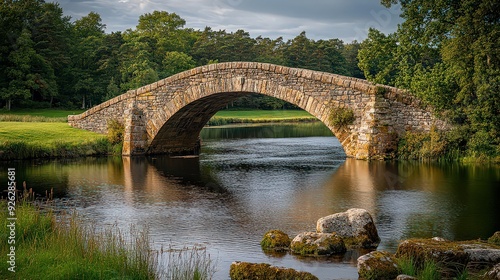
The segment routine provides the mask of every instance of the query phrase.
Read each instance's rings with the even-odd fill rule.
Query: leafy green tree
[[[3,99],[7,100],[7,109],[10,110],[12,100],[22,100],[30,98],[33,94],[38,93],[52,95],[56,90],[55,78],[52,69],[41,55],[36,53],[33,47],[34,43],[31,39],[31,34],[29,30],[24,29],[16,42],[15,49],[8,55],[8,65],[5,69],[6,76],[9,80],[8,86],[0,89],[0,93]]]
[[[163,61],[163,67],[161,72],[163,77],[167,77],[193,68],[197,65],[196,64],[192,57],[184,53],[180,52],[172,51],[174,52],[167,52]]]
[[[368,33],[368,37],[362,42],[358,53],[359,67],[363,72],[367,79],[377,83],[393,85],[395,77],[398,73],[394,54],[395,54],[397,47],[397,41],[395,35],[385,35],[376,29],[370,28]]]
[[[471,127],[468,147],[471,152],[488,155],[500,154],[500,92],[499,88],[500,74],[500,49],[498,45],[500,38],[500,2],[495,0],[433,1],[419,0],[381,0],[386,7],[397,3],[401,5],[403,22],[396,33],[386,36],[377,31],[370,30],[368,39],[363,42],[358,57],[360,61],[359,65],[368,79],[378,82],[391,84],[411,90],[417,95],[440,110],[445,112],[461,125]]]

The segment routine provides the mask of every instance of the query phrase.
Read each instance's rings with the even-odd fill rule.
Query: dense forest
[[[382,0],[381,4],[388,6],[400,4],[403,22],[393,34],[386,34],[371,28],[365,41],[346,43],[338,39],[311,40],[304,31],[292,39],[253,37],[243,30],[232,32],[211,29],[197,30],[185,28],[186,22],[179,15],[165,11],[157,11],[140,15],[136,28],[118,32],[106,33],[106,26],[95,11],[75,21],[65,15],[58,3],[47,3],[41,0],[2,0],[0,7],[0,108],[41,108],[46,107],[87,108],[127,91],[194,67],[211,63],[233,61],[258,61],[323,71],[367,79],[375,82],[407,89],[435,108],[436,113],[456,124],[456,129],[449,134],[430,137],[430,150],[442,153],[440,146],[444,141],[448,150],[485,155],[500,155],[500,12],[500,2],[496,0],[437,1],[433,0]],[[236,106],[269,109],[282,108],[290,105],[272,98],[262,96],[238,100]]]
[[[285,41],[281,38],[272,39],[259,37],[253,38],[243,30],[232,32],[221,30],[215,31],[208,27],[203,30],[195,30],[184,27],[186,22],[177,14],[164,11],[156,11],[139,16],[137,27],[120,32],[105,33],[106,26],[98,13],[94,12],[74,21],[63,15],[63,11],[57,3],[46,3],[40,0],[24,0],[20,1],[2,1],[0,9],[0,107],[72,107],[87,108],[127,91],[197,66],[218,62],[239,61],[257,61],[318,70],[363,78],[356,59],[359,43],[346,44],[337,39],[315,41],[307,38],[305,31],[292,40]],[[263,106],[268,109],[284,107],[284,102],[269,98],[243,98],[241,106],[254,107]]]

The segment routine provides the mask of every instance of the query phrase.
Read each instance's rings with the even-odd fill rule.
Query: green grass
[[[241,110],[243,111],[235,110],[233,111],[230,110],[220,111],[214,115],[207,125],[221,125],[233,123],[254,123],[277,122],[293,122],[316,121],[317,119],[313,116],[307,112],[302,110]]]
[[[52,109],[19,109],[8,111],[4,109],[3,109],[1,110],[0,111],[0,115],[22,115],[37,116],[53,118],[67,117],[69,115],[74,115],[79,114],[85,111],[85,110],[74,110]]]
[[[3,262],[0,271],[0,278],[5,279],[155,279],[157,264],[157,255],[150,249],[148,236],[145,232],[132,230],[126,235],[115,227],[99,230],[83,224],[76,215],[56,216],[50,212],[42,212],[26,202],[18,202],[16,209],[16,241],[15,245],[16,267],[15,273],[8,270],[9,264]],[[0,230],[1,240],[7,240],[10,230],[4,225]],[[9,244],[1,241],[0,246],[2,255],[7,255],[10,251]],[[1,221],[7,221],[6,211],[0,211],[0,217]],[[3,200],[0,205],[5,210],[6,204]]]
[[[0,122],[0,159],[20,159],[50,157],[70,157],[109,154],[118,149],[108,142],[107,136],[83,130],[70,127],[67,123],[28,122]]]
[[[84,110],[70,110],[48,109],[19,109],[10,111],[4,110],[0,110],[0,122],[67,122],[67,116],[70,115],[81,114]]]

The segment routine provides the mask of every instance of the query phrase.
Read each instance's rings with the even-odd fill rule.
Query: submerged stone
[[[291,245],[291,251],[296,254],[299,254],[303,256],[324,256],[336,254],[341,254],[346,252],[346,248],[343,239],[337,235],[332,233],[323,233],[309,232],[305,232],[298,235],[292,240]]]
[[[287,234],[279,230],[271,230],[267,232],[266,232],[260,244],[261,244],[262,249],[266,251],[275,251],[279,252],[282,251],[286,251],[288,250],[290,246],[291,240]]]
[[[310,273],[306,272],[297,271],[293,269],[289,268],[275,267],[265,263],[233,262],[230,268],[230,272],[229,272],[231,280],[256,280],[265,279],[288,280],[296,279],[311,280],[318,280],[318,278]]]
[[[380,238],[378,232],[371,216],[368,211],[363,209],[353,208],[344,212],[335,214],[320,218],[317,222],[317,232],[322,233],[334,233],[343,238],[347,246],[353,248],[357,247],[366,248],[376,248],[380,242]]]
[[[391,280],[395,279],[399,273],[399,269],[397,264],[396,259],[393,255],[388,252],[382,251],[374,251],[357,258],[357,267],[360,278],[365,279],[370,279]]]

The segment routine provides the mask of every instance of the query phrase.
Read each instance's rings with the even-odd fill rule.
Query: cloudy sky
[[[265,37],[276,38],[281,36],[285,39],[290,39],[305,31],[308,37],[316,40],[321,39],[339,38],[346,42],[356,40],[361,41],[366,38],[368,27],[374,27],[386,33],[394,32],[401,21],[398,7],[387,9],[381,5],[379,0],[168,0],[164,1],[154,0],[58,0],[66,15],[71,16],[73,20],[78,19],[92,11],[99,13],[103,21],[107,26],[106,32],[122,31],[136,26],[140,15],[158,10],[174,12],[186,20],[186,27],[203,30],[207,25],[214,30],[224,29],[228,31],[245,30],[253,37],[261,35]]]

